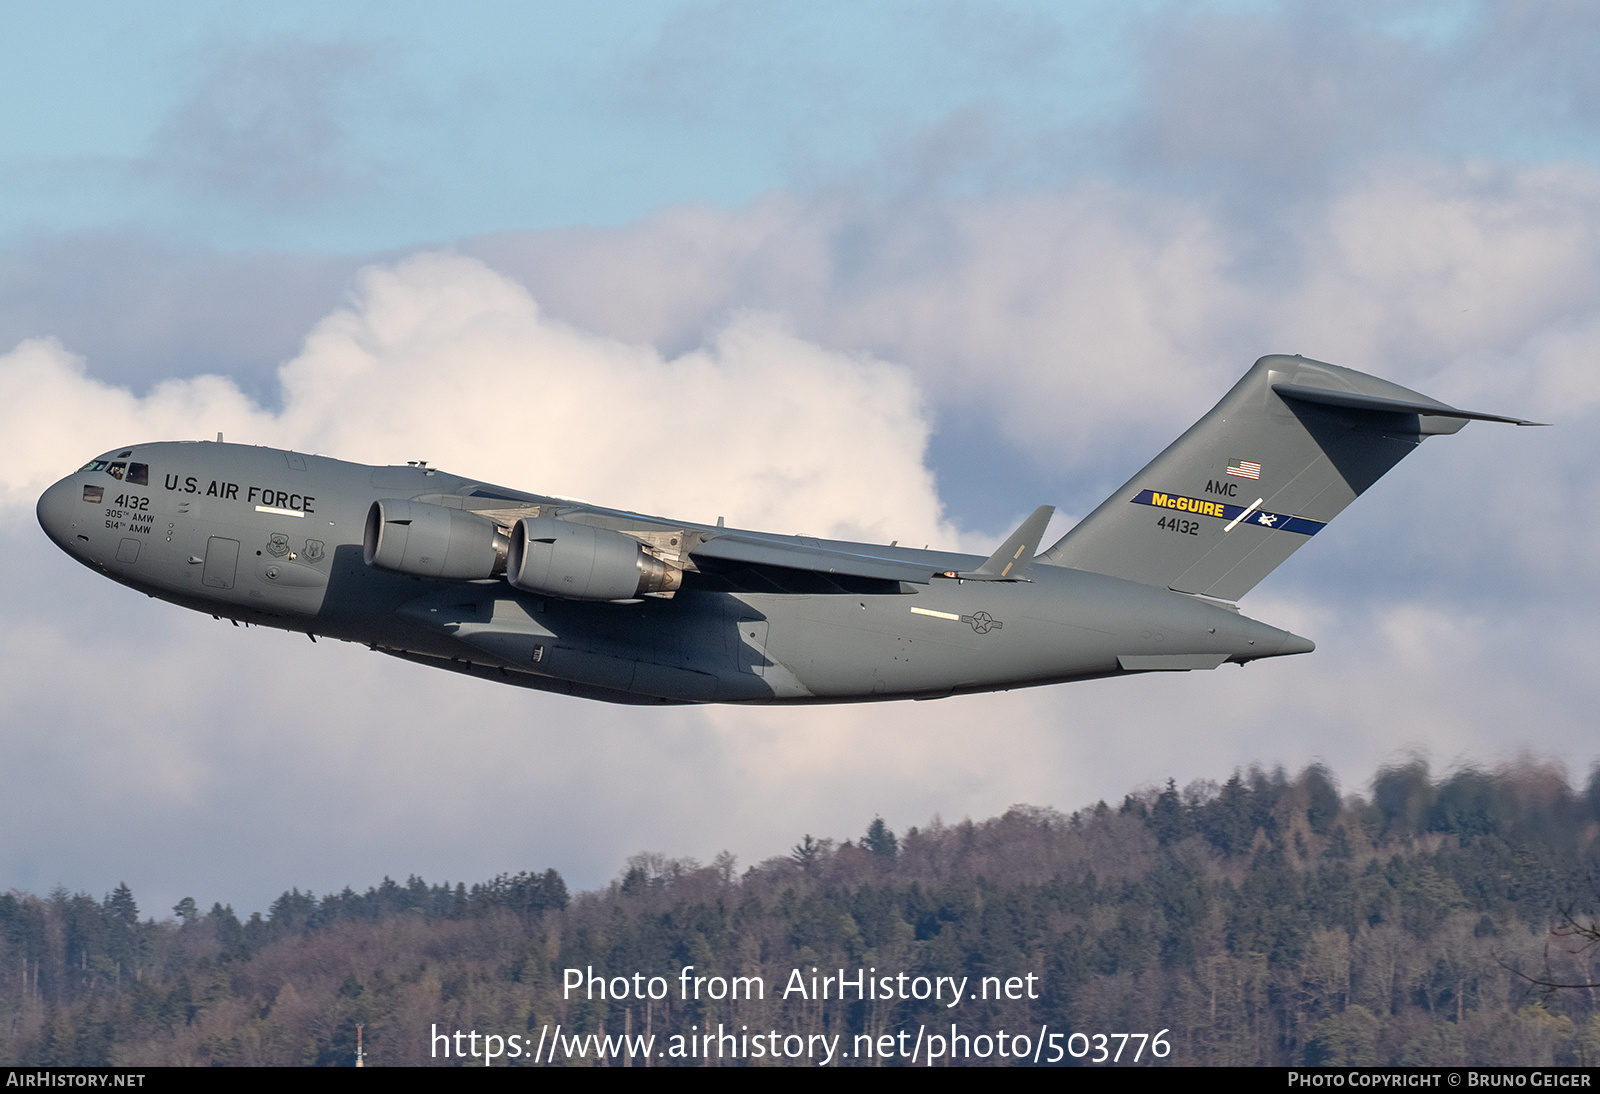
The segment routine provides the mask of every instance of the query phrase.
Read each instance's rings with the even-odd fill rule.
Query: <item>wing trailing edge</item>
[[[988,559],[972,571],[936,570],[932,564],[838,549],[832,545],[739,533],[712,534],[688,553],[698,562],[709,561],[785,568],[823,573],[927,585],[936,577],[975,581],[1025,582],[1044,532],[1054,512],[1054,506],[1042,506],[1029,516]]]
[[[707,539],[689,552],[695,560],[712,560],[749,565],[771,566],[858,577],[923,584],[929,583],[935,572],[931,565],[837,550],[830,547],[736,534],[721,534]]]

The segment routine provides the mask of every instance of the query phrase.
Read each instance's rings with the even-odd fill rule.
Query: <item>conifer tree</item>
[[[897,857],[899,848],[897,839],[893,831],[889,829],[881,816],[876,816],[862,840],[862,846],[875,855],[892,861]]]

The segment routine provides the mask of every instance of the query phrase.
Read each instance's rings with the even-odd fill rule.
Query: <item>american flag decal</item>
[[[1258,480],[1261,475],[1262,467],[1260,463],[1246,460],[1234,459],[1228,459],[1227,464],[1226,475],[1249,479]]]

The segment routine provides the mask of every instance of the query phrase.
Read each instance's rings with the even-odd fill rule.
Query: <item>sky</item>
[[[575,889],[605,885],[635,852],[757,863],[809,835],[853,839],[879,814],[894,828],[994,815],[1019,802],[1071,810],[1149,786],[1225,780],[1237,767],[1329,765],[1346,793],[1363,793],[1376,767],[1422,754],[1438,771],[1535,759],[1584,780],[1600,752],[1595,624],[1600,416],[1600,12],[1581,3],[662,3],[151,5],[122,14],[94,4],[0,5],[0,471],[0,889],[106,891],[125,880],[151,916],[185,896],[257,911],[290,886],[324,892],[410,874],[453,882],[554,865]],[[38,492],[100,451],[134,441],[213,436],[376,463],[422,459],[467,476],[705,522],[987,551],[1038,504],[1056,504],[1061,533],[1200,416],[1263,353],[1296,353],[1373,373],[1460,406],[1553,422],[1541,431],[1480,423],[1425,444],[1241,603],[1245,613],[1317,640],[1317,653],[1247,666],[917,703],[814,708],[620,708],[484,684],[299,635],[229,626],[105,582],[54,549],[33,519]]]

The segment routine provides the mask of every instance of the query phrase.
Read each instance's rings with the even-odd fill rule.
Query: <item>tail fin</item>
[[[1227,600],[1243,596],[1428,436],[1455,433],[1471,418],[1534,426],[1523,420],[1460,410],[1367,374],[1295,356],[1263,356],[1218,405],[1040,557],[1040,562],[1090,571]]]

